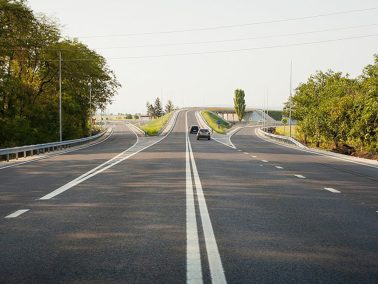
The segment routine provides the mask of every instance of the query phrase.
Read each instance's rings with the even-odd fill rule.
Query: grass
[[[276,134],[286,136],[290,136],[290,130],[289,125],[285,125],[287,126],[277,126],[276,129]],[[292,125],[292,137],[296,139],[300,139],[299,135],[296,130],[296,125]]]
[[[209,111],[205,110],[200,112],[207,123],[215,132],[223,134],[231,127],[231,124],[215,114]],[[218,129],[218,123],[217,125],[218,119],[220,119],[220,126]]]
[[[171,113],[166,114],[160,118],[154,119],[145,124],[140,126],[141,129],[145,131],[147,135],[152,136],[154,136],[158,134],[161,129],[165,126],[171,117],[173,113],[174,112],[169,112]]]

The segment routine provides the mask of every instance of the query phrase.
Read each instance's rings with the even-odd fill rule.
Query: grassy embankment
[[[287,126],[277,126],[276,129],[276,134],[280,135],[289,136],[290,136],[290,132],[289,125],[285,125]],[[298,132],[297,134],[296,127],[296,125],[292,125],[292,131],[291,129],[292,135],[292,137],[300,141],[301,137]]]
[[[225,133],[227,129],[231,128],[232,125],[228,122],[220,117],[209,111],[205,110],[200,112],[207,123],[214,131],[218,133],[223,134]],[[218,129],[218,125],[217,123],[218,119],[220,119],[220,126]]]
[[[152,136],[157,135],[162,128],[167,124],[173,113],[174,112],[169,112],[171,113],[166,114],[160,118],[154,119],[150,121],[145,124],[140,126],[141,129],[145,131],[147,135]]]

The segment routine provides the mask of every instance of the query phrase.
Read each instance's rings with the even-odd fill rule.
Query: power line
[[[95,47],[92,49],[127,49],[136,48],[155,47],[174,46],[185,45],[189,45],[217,43],[231,42],[252,40],[259,39],[266,39],[280,37],[288,37],[302,35],[312,34],[324,32],[337,31],[348,30],[376,26],[378,25],[378,23],[374,23],[376,24],[371,24],[352,26],[326,29],[309,31],[305,32],[290,33],[282,34],[269,35],[265,36],[247,37],[230,39],[219,40],[205,41],[185,42],[177,43],[170,43],[154,44],[144,45],[124,46],[102,47]]]
[[[261,50],[278,48],[289,47],[309,45],[341,41],[348,40],[365,38],[374,37],[378,36],[378,34],[369,34],[371,35],[366,35],[351,37],[346,37],[342,38],[325,40],[306,42],[297,43],[289,44],[275,45],[258,47],[244,48],[239,49],[219,50],[214,51],[194,52],[166,54],[155,55],[139,56],[122,57],[112,58],[108,58],[108,60],[131,59],[157,58],[162,57],[170,57],[190,55],[218,54],[219,53],[229,53],[246,51]]]
[[[114,37],[140,36],[145,35],[165,34],[176,33],[193,32],[214,30],[235,28],[249,26],[262,25],[267,24],[280,23],[292,21],[297,21],[302,20],[319,18],[353,13],[357,13],[370,11],[377,10],[378,7],[371,7],[371,8],[347,10],[328,13],[312,15],[300,17],[289,18],[283,19],[269,20],[257,22],[244,23],[240,24],[223,25],[208,27],[204,27],[187,29],[183,29],[162,31],[149,32],[131,33],[124,34],[104,35],[80,36],[77,38],[91,38]]]
[[[378,36],[378,34],[369,34],[371,35],[366,35],[349,37],[345,37],[341,38],[324,40],[305,42],[295,43],[289,44],[273,45],[267,46],[255,47],[236,49],[218,50],[198,52],[175,53],[167,54],[148,55],[140,56],[133,56],[121,57],[107,58],[107,60],[137,59],[159,58],[166,57],[174,57],[181,56],[198,55],[215,54],[226,53],[230,53],[247,51],[272,49],[279,48],[301,46],[312,45],[317,44],[333,42],[348,40],[365,38],[374,37]],[[72,62],[89,61],[93,61],[93,59],[81,58],[77,58],[75,59],[70,59],[62,60],[62,62]],[[18,60],[16,61],[23,62],[41,61],[46,62],[58,62],[58,59],[54,60]]]
[[[376,26],[378,26],[378,23],[371,24],[361,25],[342,27],[325,29],[293,33],[279,34],[263,36],[247,37],[238,38],[230,39],[217,40],[207,41],[183,42],[179,43],[167,43],[144,45],[124,46],[102,47],[95,47],[92,49],[129,49],[134,48],[157,47],[171,46],[188,45],[197,45],[203,44],[218,43],[231,42],[252,40],[259,39],[267,39],[272,38],[287,37],[312,34],[326,32],[348,30]],[[75,50],[62,48],[34,48],[37,49],[42,49],[46,51],[68,51],[75,52]],[[8,48],[0,48],[0,50],[4,50],[21,51],[28,49],[26,48],[16,48],[12,49]]]
[[[263,50],[279,48],[290,47],[311,45],[325,43],[341,41],[374,37],[378,36],[378,34],[369,34],[371,35],[366,35],[349,37],[345,37],[341,38],[324,40],[305,42],[296,43],[265,46],[235,49],[217,50],[198,52],[175,53],[165,54],[150,55],[138,56],[116,57],[112,58],[107,58],[107,60],[137,59],[159,58],[166,57],[175,57],[180,56],[199,55],[214,54],[239,52],[259,50]],[[91,61],[92,59],[78,58],[79,59],[74,59],[62,60],[66,62],[85,61]],[[48,61],[59,61],[57,60],[45,60]]]

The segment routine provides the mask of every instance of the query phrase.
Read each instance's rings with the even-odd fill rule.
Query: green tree
[[[58,101],[59,101],[58,93],[59,51],[62,55],[62,81],[63,93],[62,97],[63,119],[63,139],[70,139],[77,138],[88,135],[89,116],[90,112],[88,82],[92,83],[92,108],[102,108],[109,103],[120,85],[116,79],[113,72],[108,68],[104,58],[80,42],[62,39],[57,24],[44,16],[35,16],[23,1],[0,0],[0,125],[0,141],[1,146],[12,146],[53,141],[57,140],[59,136]]]
[[[160,99],[158,96],[155,100],[154,105],[155,118],[156,117],[161,117],[163,115],[163,111]]]
[[[245,95],[244,91],[240,89],[236,89],[234,93],[234,107],[235,111],[238,116],[239,123],[242,120],[245,114],[246,103],[245,102]]]
[[[171,100],[168,100],[168,101],[165,107],[165,113],[169,113],[173,111],[174,111],[175,108]]]
[[[153,105],[148,102],[146,103],[147,115],[151,118],[156,118],[155,109]]]

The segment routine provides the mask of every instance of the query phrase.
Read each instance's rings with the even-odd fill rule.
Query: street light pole
[[[91,98],[92,94],[91,96],[92,90],[92,86],[90,81],[89,83],[89,98],[90,114],[90,136],[92,136],[92,100]]]
[[[59,125],[60,143],[62,140],[62,90],[61,73],[61,66],[62,60],[61,51],[59,51]]]
[[[292,137],[292,117],[291,119],[292,113],[292,62],[291,60],[290,69],[290,89],[289,106],[289,136]]]

